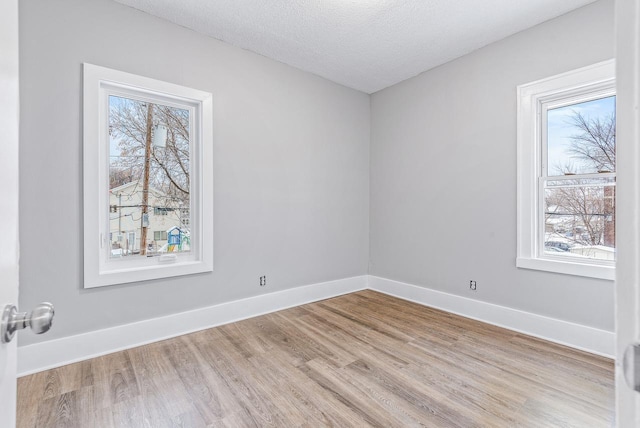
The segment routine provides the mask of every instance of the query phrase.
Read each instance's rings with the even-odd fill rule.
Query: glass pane
[[[549,255],[559,255],[579,259],[586,259],[615,260],[615,186],[611,185],[601,186],[580,186],[568,183],[564,186],[557,186],[545,189],[545,213],[544,254]]]
[[[190,251],[190,182],[189,178],[190,144],[190,119],[188,110],[111,95],[109,99],[109,125],[110,149],[109,178],[111,257],[149,257],[165,253]]]
[[[604,172],[615,172],[615,96],[608,97],[574,104],[553,109],[547,110],[547,176],[558,176],[572,174],[582,174]]]

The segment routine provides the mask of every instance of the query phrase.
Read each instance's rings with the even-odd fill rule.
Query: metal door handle
[[[2,314],[0,333],[1,343],[9,343],[13,338],[16,331],[30,327],[34,333],[39,334],[45,333],[51,328],[55,312],[54,307],[51,303],[45,302],[38,305],[28,314],[25,312],[19,313],[15,305],[6,305]]]

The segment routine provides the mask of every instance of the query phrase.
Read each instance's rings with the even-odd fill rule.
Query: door
[[[1,0],[0,5],[0,185],[0,311],[8,304],[17,304],[18,292],[18,127],[19,123],[18,82],[18,0]],[[16,340],[9,343],[0,343],[0,426],[12,428],[15,424],[16,394],[16,367],[17,355]]]
[[[632,343],[640,343],[640,135],[640,0],[617,0],[616,5],[616,33],[617,96],[617,149],[618,169],[617,200],[617,240],[618,252],[616,280],[616,324],[617,346],[616,375],[616,419],[619,427],[640,427],[640,393],[634,391],[626,384],[622,365],[625,349]],[[640,379],[639,369],[635,374],[636,379]]]

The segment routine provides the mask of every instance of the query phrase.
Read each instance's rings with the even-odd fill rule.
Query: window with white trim
[[[84,64],[84,97],[83,101],[84,151],[84,287],[87,288],[213,271],[212,95],[207,92],[89,64]]]
[[[518,86],[518,242],[517,267],[613,280],[615,276],[615,197],[616,171],[615,66],[613,61],[608,61],[527,84]]]

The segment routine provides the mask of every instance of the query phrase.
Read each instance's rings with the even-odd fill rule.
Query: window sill
[[[524,258],[520,257],[516,259],[516,266],[520,268],[558,273],[613,281],[615,280],[615,267],[602,265],[578,263],[573,263],[568,261],[564,261],[545,259]]]
[[[179,276],[212,272],[213,268],[212,264],[203,261],[193,260],[188,261],[180,261],[169,264],[162,264],[158,263],[146,266],[137,266],[129,268],[124,267],[122,268],[102,269],[97,274],[91,275],[85,274],[85,279],[84,288],[91,288],[160,279],[169,278]]]

